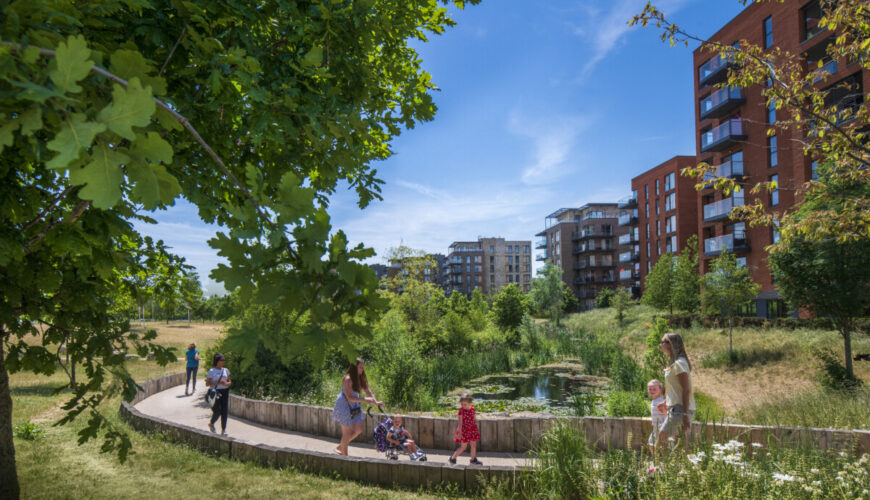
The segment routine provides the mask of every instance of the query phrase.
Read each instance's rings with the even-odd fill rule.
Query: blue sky
[[[433,94],[439,109],[435,119],[406,132],[393,142],[394,157],[375,165],[384,182],[384,200],[362,211],[357,208],[353,192],[342,190],[332,199],[330,211],[335,229],[344,229],[353,243],[362,242],[384,255],[388,248],[401,244],[432,252],[445,253],[451,241],[491,236],[530,240],[543,228],[545,216],[557,209],[593,202],[612,202],[630,193],[630,178],[678,154],[694,154],[691,47],[669,47],[660,41],[655,28],[630,28],[624,23],[643,8],[646,0],[484,0],[481,4],[453,13],[458,26],[415,46],[439,90]],[[208,293],[217,289],[206,276],[220,260],[205,242],[216,230],[200,222],[193,207],[183,202],[167,211],[154,214],[157,226],[139,226],[143,233],[160,238],[197,268]],[[743,9],[738,0],[665,0],[654,3],[690,31],[706,38]]]

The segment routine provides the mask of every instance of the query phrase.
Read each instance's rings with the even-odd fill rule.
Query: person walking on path
[[[341,390],[337,397],[333,412],[333,420],[341,424],[342,436],[340,444],[335,448],[335,452],[341,455],[347,456],[349,443],[359,435],[363,429],[364,415],[360,404],[364,402],[381,407],[383,403],[377,400],[369,388],[364,368],[364,361],[358,357],[354,363],[350,364],[342,382]],[[360,398],[360,391],[364,391],[369,397]]]
[[[469,393],[463,393],[460,398],[460,408],[458,412],[458,424],[456,429],[454,441],[461,444],[460,446],[449,459],[449,464],[456,464],[457,457],[463,453],[470,443],[471,453],[470,465],[483,465],[476,457],[477,442],[481,439],[475,417],[475,410],[472,405],[473,399]]]
[[[218,397],[212,408],[213,413],[209,423],[209,428],[211,432],[216,432],[214,424],[220,417],[221,422],[222,434],[226,434],[226,428],[228,416],[229,398],[229,388],[231,384],[230,374],[229,370],[224,367],[225,359],[221,353],[215,353],[213,360],[213,367],[207,373],[205,382],[208,387],[214,387],[218,393]]]
[[[188,385],[192,382],[192,393],[196,393],[196,377],[199,365],[200,357],[199,352],[196,348],[195,343],[191,343],[188,349],[185,353],[186,363],[186,374],[185,395],[188,395]]]
[[[676,438],[682,433],[685,439],[685,447],[691,430],[691,423],[696,409],[691,376],[691,365],[681,336],[672,332],[664,335],[660,344],[663,353],[669,357],[670,363],[664,370],[665,380],[665,402],[659,405],[659,409],[667,412],[667,416],[659,431],[659,438],[656,446],[660,448],[672,438]]]

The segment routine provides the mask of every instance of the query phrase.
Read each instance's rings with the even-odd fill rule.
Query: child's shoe
[[[472,459],[471,459],[469,463],[472,465],[483,465],[481,461],[480,461],[476,458]]]
[[[456,459],[451,457],[451,458],[448,459],[448,462],[453,465],[454,465],[458,462],[457,461]]]

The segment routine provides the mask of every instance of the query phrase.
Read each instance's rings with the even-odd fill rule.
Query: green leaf
[[[101,110],[97,117],[99,121],[106,124],[110,130],[127,139],[134,140],[136,136],[132,129],[133,126],[144,127],[148,125],[155,111],[156,105],[153,99],[150,86],[142,87],[138,78],[135,77],[129,80],[127,89],[118,84],[114,84],[112,103]]]
[[[323,48],[318,46],[314,46],[304,57],[302,63],[305,66],[313,67],[320,66],[323,60]]]
[[[171,204],[182,191],[181,187],[176,178],[169,173],[163,165],[157,164],[146,165],[136,162],[127,165],[127,172],[130,179],[134,184],[131,193],[131,199],[136,202],[142,203],[146,210],[153,210],[159,204]]]
[[[6,121],[6,115],[0,115],[0,120],[5,122],[0,128],[0,153],[2,153],[4,147],[13,145],[14,133],[20,126],[20,118],[10,120]]]
[[[58,45],[52,65],[54,69],[49,72],[49,76],[54,84],[56,91],[60,93],[70,92],[75,94],[83,89],[77,83],[88,75],[94,63],[90,59],[90,52],[83,36],[69,36],[66,43],[62,42]]]
[[[21,126],[20,133],[24,136],[29,136],[34,132],[42,128],[42,111],[41,107],[37,105],[30,109],[20,116]]]
[[[152,63],[141,55],[138,51],[132,50],[118,50],[113,53],[110,58],[110,71],[114,74],[128,81],[137,76],[144,85],[151,85],[154,95],[162,95],[166,94],[166,83],[164,78],[148,75],[154,71]]]
[[[122,153],[113,150],[103,143],[94,147],[90,160],[84,167],[70,170],[70,183],[77,185],[86,185],[79,193],[80,198],[92,200],[95,208],[109,208],[115,205],[121,198],[121,192],[120,187],[123,180],[123,172],[120,165],[129,161],[129,157]]]
[[[15,87],[23,89],[23,91],[18,93],[16,97],[20,99],[33,101],[41,103],[52,97],[67,99],[67,97],[62,94],[55,91],[31,82],[21,82],[7,78],[3,79]]]
[[[157,132],[149,132],[146,134],[137,134],[136,138],[132,146],[132,153],[153,162],[162,162],[168,164],[172,163],[173,150],[169,143],[164,140]]]
[[[52,141],[48,142],[46,147],[50,150],[60,153],[45,164],[50,169],[66,168],[74,160],[78,158],[81,150],[90,146],[95,136],[106,129],[105,124],[86,121],[86,115],[79,113],[71,115],[69,119],[62,124],[61,130]]]

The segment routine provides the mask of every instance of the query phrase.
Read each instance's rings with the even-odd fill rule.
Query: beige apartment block
[[[476,289],[484,293],[495,293],[505,285],[516,283],[526,292],[531,288],[532,263],[531,240],[508,240],[498,237],[480,237],[475,241],[455,241],[449,247],[446,263],[445,285],[448,292],[459,292],[469,295]]]

